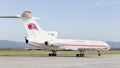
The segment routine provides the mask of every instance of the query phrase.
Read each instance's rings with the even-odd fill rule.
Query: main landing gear
[[[79,50],[80,53],[75,55],[77,56],[75,57],[84,57],[85,56],[84,52],[86,51],[82,50]]]
[[[75,55],[77,56],[75,57],[85,57],[85,53],[84,55],[85,50],[79,50],[80,53]],[[51,49],[52,53],[49,53],[48,56],[57,56],[57,51],[56,50],[52,50]],[[102,52],[101,50],[98,50],[98,56],[101,56]]]
[[[58,51],[52,50],[52,53],[47,54],[50,56],[57,56],[56,52]]]

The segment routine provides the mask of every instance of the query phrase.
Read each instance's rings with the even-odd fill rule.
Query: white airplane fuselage
[[[31,41],[27,44],[33,45],[40,48],[47,50],[73,50],[86,49],[84,50],[88,49],[101,50],[109,50],[110,48],[110,47],[107,43],[100,41],[93,41],[89,40],[91,41],[85,40],[79,40],[65,39],[56,39],[49,41],[47,46],[46,44],[45,46],[45,42],[43,42],[35,41],[37,42]]]
[[[36,19],[40,19],[39,18],[33,17],[30,11],[24,11],[22,15],[12,16],[0,16],[0,18],[19,18],[23,20],[23,23],[27,32],[27,34],[25,38],[26,43],[40,48],[46,50],[51,50],[53,51],[52,55],[51,53],[50,56],[53,55],[51,56],[55,55],[56,57],[56,53],[55,52],[58,50],[80,50],[80,52],[81,54],[77,54],[77,56],[81,56],[82,53],[82,57],[83,55],[84,50],[83,52],[83,50],[91,49],[100,50],[109,50],[110,48],[110,47],[107,43],[100,41],[84,40],[80,40],[64,39],[58,39],[57,36],[58,38],[58,33],[54,31],[44,31],[43,28],[42,30],[38,24],[37,25]]]

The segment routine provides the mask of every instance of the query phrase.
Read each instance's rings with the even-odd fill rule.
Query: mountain
[[[120,49],[120,42],[108,41],[107,42],[111,47],[113,49]]]
[[[4,40],[0,40],[0,48],[5,48],[3,49],[10,48],[15,48],[15,49],[17,48],[22,49],[29,48],[33,48],[35,47],[31,46],[28,45],[24,43],[26,42],[20,42],[12,41]]]
[[[12,41],[4,40],[0,40],[0,48],[18,48],[16,49],[20,48],[19,49],[31,48],[35,48],[35,47],[25,44],[25,42],[20,42]],[[120,49],[120,42],[108,41],[107,42],[111,47],[113,49]]]

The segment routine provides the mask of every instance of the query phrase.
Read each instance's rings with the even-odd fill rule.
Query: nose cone
[[[108,50],[112,49],[111,48],[108,44]]]
[[[106,48],[104,49],[109,50],[111,49],[110,44],[109,46],[106,42],[105,44]]]

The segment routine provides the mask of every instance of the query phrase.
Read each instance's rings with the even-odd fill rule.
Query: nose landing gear
[[[101,56],[102,53],[101,50],[98,50],[98,56]]]

